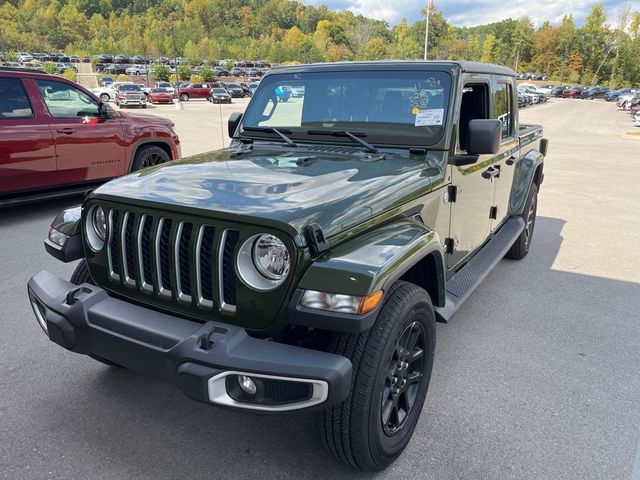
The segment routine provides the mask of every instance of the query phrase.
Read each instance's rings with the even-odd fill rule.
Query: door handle
[[[481,174],[483,178],[487,179],[491,179],[499,177],[500,172],[499,168],[494,167],[496,166],[491,166],[485,171]]]
[[[516,157],[512,155],[511,157],[510,157],[505,161],[506,165],[510,166],[514,164],[516,159]]]
[[[75,130],[74,128],[67,127],[63,128],[57,129],[57,132],[60,133],[67,134],[67,135],[71,134],[75,132]]]

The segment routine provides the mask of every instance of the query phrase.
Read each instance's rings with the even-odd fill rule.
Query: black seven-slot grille
[[[236,278],[234,266],[235,251],[240,237],[239,231],[196,221],[179,221],[159,215],[153,215],[125,209],[111,208],[108,212],[107,266],[110,282],[153,296],[206,310],[218,309],[230,313],[236,312]]]

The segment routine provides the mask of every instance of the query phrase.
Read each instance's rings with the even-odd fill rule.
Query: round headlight
[[[99,238],[104,241],[106,239],[107,223],[106,215],[102,207],[98,206],[93,209],[92,220],[93,226]]]
[[[84,229],[86,241],[93,251],[100,251],[104,246],[107,233],[107,219],[103,208],[99,206],[94,206],[89,209]]]
[[[236,270],[240,279],[249,287],[258,291],[270,291],[281,285],[286,279],[291,267],[291,260],[289,252],[284,242],[274,235],[265,233],[252,236],[243,243],[239,250],[236,260]]]
[[[270,234],[266,234],[258,237],[253,246],[253,253],[252,251],[253,260],[258,271],[266,278],[272,280],[280,280],[287,276],[290,266],[290,260],[289,253],[284,243],[277,237]]]

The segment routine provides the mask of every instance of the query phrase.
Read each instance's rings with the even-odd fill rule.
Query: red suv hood
[[[161,117],[150,115],[138,115],[127,112],[119,111],[118,113],[122,118],[127,119],[136,124],[136,126],[143,127],[156,127],[161,126],[171,128],[175,125],[171,120]]]

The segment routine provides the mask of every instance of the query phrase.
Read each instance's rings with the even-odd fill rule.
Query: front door
[[[492,169],[495,162],[495,155],[479,155],[478,159],[474,164],[458,167],[450,165],[451,179],[452,185],[457,188],[455,201],[451,203],[450,246],[447,257],[447,265],[450,270],[457,266],[489,238],[491,225],[490,212],[494,198],[494,179],[486,174]],[[466,153],[468,141],[468,124],[471,119],[490,119],[490,75],[485,79],[477,78],[465,83],[460,106],[459,131],[457,153]]]
[[[517,103],[517,98],[513,89],[511,77],[494,77],[494,85],[493,118],[501,120],[502,126],[502,131],[500,148],[494,165],[499,171],[499,175],[495,178],[494,217],[492,221],[492,231],[497,230],[507,218],[509,214],[509,207],[515,167],[519,157],[519,140],[516,134],[518,127],[515,123],[514,107]]]
[[[55,144],[58,176],[70,183],[89,181],[119,176],[127,172],[128,163],[125,156],[126,147],[120,122],[116,114],[106,118],[99,118],[98,103],[91,97],[69,83],[46,79],[36,81],[50,116],[49,121]]]
[[[48,121],[30,100],[22,80],[14,77],[0,77],[0,194],[54,185],[56,168],[55,152],[53,140]]]

